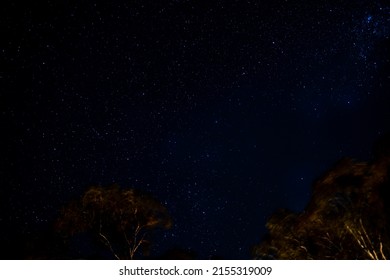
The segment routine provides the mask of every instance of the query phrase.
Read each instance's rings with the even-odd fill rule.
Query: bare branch
[[[100,218],[99,229],[99,235],[103,240],[105,244],[110,250],[115,257],[115,258],[119,260],[120,259],[118,255],[116,254],[111,245],[111,244],[108,239],[102,232],[102,223]]]
[[[360,229],[355,230],[351,229],[351,227],[347,224],[345,224],[345,225],[347,229],[351,234],[354,238],[354,239],[367,255],[373,260],[379,260],[381,259],[386,260],[386,258],[383,252],[383,245],[381,241],[381,237],[379,235],[379,249],[380,257],[379,257],[369,236],[363,224],[362,219],[359,219],[359,221],[360,227],[362,231],[358,230]]]
[[[120,259],[119,257],[114,251],[112,247],[110,242],[109,241],[106,237],[107,236],[103,235],[100,231],[99,234],[99,236],[101,236],[105,242],[104,242],[109,248],[111,252],[112,252],[115,257],[115,258],[119,260]]]

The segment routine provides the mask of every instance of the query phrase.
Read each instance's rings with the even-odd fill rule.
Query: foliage
[[[376,154],[376,159],[369,163],[356,162],[349,159],[342,160],[314,184],[311,200],[302,213],[296,213],[286,210],[279,210],[271,217],[267,224],[268,234],[264,239],[262,243],[254,247],[253,254],[256,259],[385,259],[390,256],[390,183],[389,179],[390,169],[390,157],[388,153]]]
[[[112,186],[108,188],[98,187],[95,186],[88,189],[82,196],[80,200],[71,202],[62,212],[61,216],[57,223],[57,229],[66,236],[71,236],[77,233],[84,232],[88,232],[108,248],[116,259],[134,259],[137,253],[142,248],[145,255],[150,244],[150,234],[153,230],[158,228],[167,229],[171,227],[171,220],[166,208],[160,203],[147,193],[132,189],[123,190],[116,186]]]

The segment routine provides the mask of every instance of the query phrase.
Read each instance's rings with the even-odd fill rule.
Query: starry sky
[[[1,257],[23,258],[23,245],[14,252],[21,240],[32,240],[40,229],[48,226],[58,215],[60,208],[70,200],[79,197],[88,186],[117,184],[149,191],[167,207],[174,221],[172,229],[156,236],[153,252],[157,255],[175,247],[192,250],[202,259],[218,256],[227,259],[249,259],[251,246],[260,242],[265,233],[265,224],[270,215],[281,206],[300,212],[308,202],[313,181],[342,157],[347,156],[361,160],[370,160],[372,146],[379,136],[390,130],[389,62],[390,56],[390,4],[386,1],[295,1],[291,0],[237,1],[144,0],[124,1],[34,1],[23,5],[13,0],[1,4],[0,97],[2,134],[0,207],[1,211],[2,244],[8,244],[9,250],[3,250]]]

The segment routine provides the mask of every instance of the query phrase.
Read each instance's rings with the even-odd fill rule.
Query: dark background
[[[38,253],[42,244],[37,241],[59,215],[59,211],[69,200],[79,197],[88,186],[117,184],[149,191],[168,208],[174,221],[173,229],[156,235],[152,253],[157,256],[173,248],[194,251],[198,258],[205,259],[217,256],[228,259],[247,259],[254,244],[259,243],[265,232],[265,223],[272,212],[281,206],[300,212],[309,200],[311,183],[340,158],[346,156],[369,161],[373,143],[390,128],[389,63],[390,6],[387,1],[153,1],[45,1],[20,4],[14,0],[1,2],[0,96],[2,140],[1,151],[1,232],[1,258],[25,258]]]

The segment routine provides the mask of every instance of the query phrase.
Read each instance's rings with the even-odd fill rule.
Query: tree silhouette
[[[298,214],[287,210],[279,210],[271,217],[267,223],[268,234],[261,243],[253,248],[254,258],[261,259],[387,259],[390,255],[390,159],[388,135],[379,140],[374,150],[375,159],[368,163],[345,159],[340,161],[314,184],[312,197],[304,211]]]
[[[71,202],[68,206],[63,209],[62,214],[57,223],[57,229],[66,236],[71,236],[83,232],[87,232],[107,247],[116,259],[134,259],[142,247],[143,254],[147,255],[150,245],[150,233],[157,228],[168,229],[171,225],[171,220],[166,208],[160,203],[147,193],[132,189],[123,190],[116,186],[112,186],[108,188],[98,187],[95,186],[88,189],[82,196],[80,200]]]

